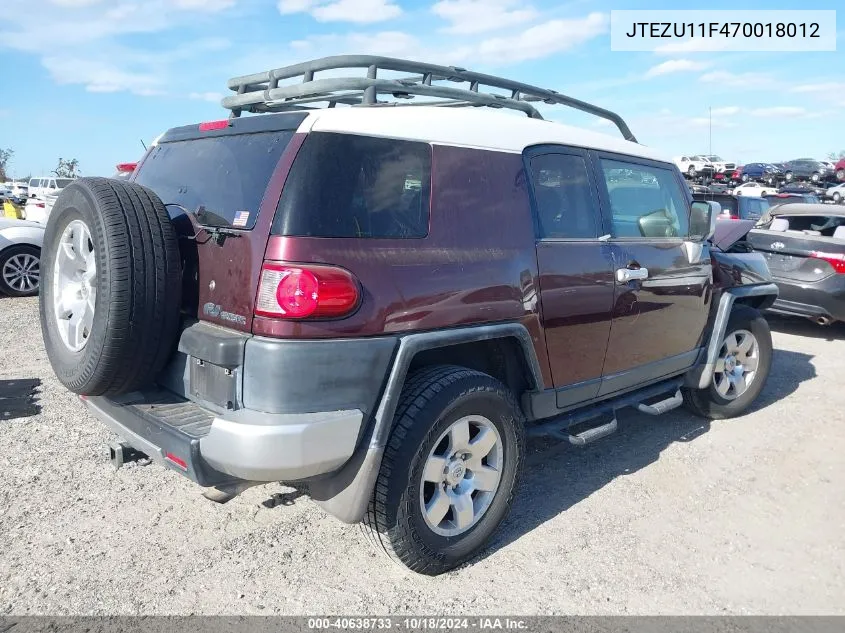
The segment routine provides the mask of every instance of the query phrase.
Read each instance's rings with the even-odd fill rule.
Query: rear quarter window
[[[179,207],[195,215],[200,224],[252,229],[256,221],[260,205],[272,175],[293,134],[289,130],[245,134],[235,134],[161,143],[152,150],[137,172],[135,182],[151,189],[167,204],[171,215],[178,214]]]
[[[429,220],[431,166],[431,148],[427,143],[327,132],[313,132],[307,137],[295,160],[287,179],[273,224],[273,234],[288,236],[336,238],[423,238],[428,234]]]

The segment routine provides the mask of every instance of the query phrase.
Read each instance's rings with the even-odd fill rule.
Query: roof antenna
[[[143,139],[140,139],[140,141],[145,151],[147,151],[147,147],[144,142]]]

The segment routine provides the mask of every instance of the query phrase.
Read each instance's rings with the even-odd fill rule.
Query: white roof
[[[668,161],[662,153],[642,145],[624,140],[620,135],[608,135],[550,121],[530,118],[524,115],[481,108],[454,108],[430,106],[405,106],[401,107],[377,107],[361,108],[347,107],[313,110],[299,127],[298,132],[319,131],[341,132],[428,142],[436,144],[460,146],[519,153],[529,146],[546,143],[554,143],[591,149],[602,150],[663,161]]]

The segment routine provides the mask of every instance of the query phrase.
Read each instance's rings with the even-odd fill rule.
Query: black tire
[[[817,172],[813,172],[815,173],[811,174],[810,180],[815,183],[819,182],[821,178],[820,174]]]
[[[845,181],[845,169],[840,169],[836,171],[836,177],[838,181]]]
[[[764,387],[770,371],[772,359],[772,339],[768,323],[759,311],[748,306],[737,305],[733,309],[726,328],[724,337],[739,330],[746,330],[751,332],[757,340],[758,348],[758,362],[757,373],[746,391],[732,400],[723,398],[717,391],[713,381],[706,389],[684,389],[684,400],[687,408],[697,415],[711,419],[724,419],[739,416],[753,403]]]
[[[37,295],[39,291],[40,279],[40,262],[36,264],[35,275],[39,277],[34,288],[18,287],[11,284],[6,278],[7,263],[13,264],[23,257],[30,256],[40,260],[40,250],[36,247],[24,244],[11,246],[0,253],[0,294],[4,294],[12,297],[24,297]]]
[[[50,215],[45,233],[42,256],[42,279],[52,280],[60,238],[72,220],[82,220],[90,233],[89,248],[93,249],[97,274],[93,285],[96,289],[93,323],[83,348],[75,352],[64,343],[59,333],[51,283],[42,283],[39,312],[46,351],[58,379],[71,391],[88,396],[115,395],[135,390],[149,383],[163,367],[174,348],[180,320],[181,286],[181,263],[176,234],[163,203],[153,192],[136,184],[104,178],[79,178],[62,191]]]
[[[410,376],[403,390],[370,504],[364,520],[364,528],[392,559],[421,574],[436,575],[456,567],[479,551],[509,512],[521,472],[524,448],[524,421],[511,391],[488,374],[456,366],[441,365],[422,369]],[[483,415],[494,424],[502,441],[503,457],[499,484],[485,513],[465,532],[453,537],[441,536],[431,529],[424,518],[421,503],[422,469],[437,440],[458,418],[470,414]]]
[[[785,173],[784,176],[786,182],[791,182],[793,179],[793,173],[788,171],[788,172]]]
[[[832,200],[834,204],[840,204],[842,200],[842,197],[840,193],[836,192],[832,195]]]

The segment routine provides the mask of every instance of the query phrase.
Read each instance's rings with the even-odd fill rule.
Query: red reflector
[[[117,170],[122,173],[133,172],[137,166],[137,161],[132,163],[121,163],[117,165]]]
[[[88,396],[86,395],[79,395],[79,399],[83,401],[86,401],[88,398]]]
[[[165,459],[171,462],[176,465],[183,470],[187,470],[187,463],[182,459],[178,457],[171,453],[165,453]]]
[[[359,284],[350,272],[340,268],[320,265],[288,265],[272,263],[265,263],[262,269],[255,312],[257,316],[298,319],[309,318],[337,318],[350,314],[358,305],[360,297]]]
[[[199,124],[199,131],[209,131],[223,129],[229,126],[229,120],[218,120],[220,121],[205,122]]]
[[[34,205],[38,208],[46,208],[44,202],[38,202]]]
[[[831,265],[836,273],[841,274],[845,274],[845,254],[829,253],[816,251],[810,253],[810,257],[825,261]]]

